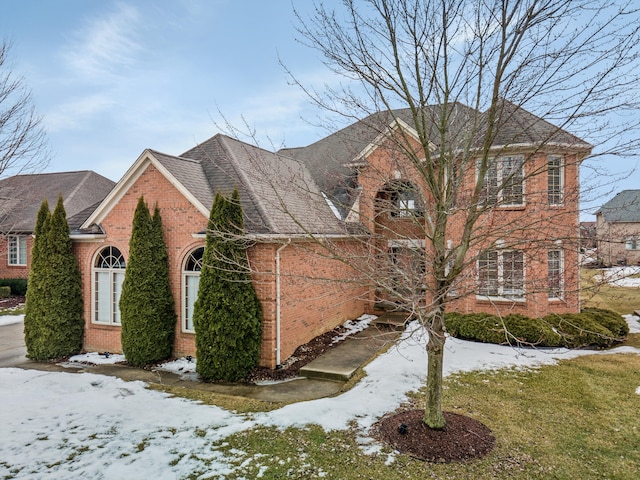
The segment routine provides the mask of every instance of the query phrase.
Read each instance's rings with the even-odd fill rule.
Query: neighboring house
[[[254,284],[263,308],[263,342],[259,364],[273,368],[285,362],[300,345],[350,319],[375,310],[385,295],[366,286],[352,266],[335,258],[323,246],[329,243],[366,260],[375,249],[401,266],[410,253],[425,249],[425,237],[408,221],[420,215],[426,199],[411,167],[404,164],[389,140],[399,129],[414,135],[405,119],[408,111],[398,110],[393,121],[383,114],[373,115],[307,147],[270,152],[219,134],[177,157],[146,149],[106,198],[71,235],[83,274],[85,317],[85,349],[121,351],[118,302],[127,262],[131,225],[138,198],[142,195],[151,208],[157,204],[162,216],[169,259],[170,281],[178,314],[174,350],[176,356],[195,354],[193,307],[197,292],[209,212],[216,191],[227,194],[238,187],[244,212],[248,259]],[[496,160],[486,187],[487,195],[506,197],[496,212],[486,213],[479,225],[478,242],[471,254],[479,256],[463,275],[459,287],[474,293],[452,298],[452,308],[461,311],[513,312],[539,316],[554,312],[575,312],[579,311],[578,281],[578,165],[591,149],[587,143],[517,107],[506,104],[504,127],[494,141]],[[513,175],[509,192],[491,190],[491,179],[504,175],[508,167]],[[470,108],[458,104],[451,119],[462,133]],[[500,248],[505,225],[523,227],[509,230],[518,247]],[[405,264],[423,278],[427,263]],[[393,205],[391,211],[379,210],[383,202]],[[471,180],[476,172],[466,172]]]
[[[603,205],[596,213],[596,235],[598,243],[598,259],[605,265],[640,265],[640,190],[624,190]]]
[[[63,198],[65,209],[71,228],[78,227],[106,196],[114,186],[114,182],[92,171],[33,174],[17,175],[0,180],[0,278],[28,278],[34,230],[38,212],[43,201],[46,198],[52,211],[60,195]]]
[[[580,245],[582,250],[589,250],[597,248],[597,241],[596,222],[580,222]]]

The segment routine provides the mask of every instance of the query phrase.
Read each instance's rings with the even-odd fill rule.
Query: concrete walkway
[[[17,364],[19,368],[72,373],[88,373],[115,376],[126,381],[138,380],[153,384],[179,387],[233,396],[243,397],[273,403],[292,403],[332,396],[340,393],[348,379],[352,377],[358,369],[365,365],[383,349],[387,347],[398,338],[399,332],[384,330],[373,326],[347,339],[306,366],[300,377],[282,382],[256,385],[252,384],[229,384],[200,382],[196,380],[186,380],[173,373],[147,370],[121,365],[81,365],[75,366],[23,360]]]
[[[11,367],[19,365],[27,361],[26,354],[26,349],[24,341],[24,323],[21,322],[12,324],[0,326],[0,367]]]

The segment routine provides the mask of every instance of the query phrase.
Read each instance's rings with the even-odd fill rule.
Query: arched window
[[[404,181],[395,181],[386,185],[383,191],[379,192],[377,199],[377,206],[378,214],[386,212],[393,218],[403,218],[420,217],[424,216],[424,204],[420,192],[412,183]]]
[[[97,323],[121,325],[119,303],[125,273],[125,261],[123,256],[117,248],[109,246],[102,249],[98,254],[94,263],[93,272],[93,321]]]
[[[182,275],[183,279],[183,318],[182,325],[183,331],[190,332],[194,332],[193,317],[193,311],[195,302],[197,298],[204,250],[204,247],[199,247],[191,252],[186,258],[184,262]]]

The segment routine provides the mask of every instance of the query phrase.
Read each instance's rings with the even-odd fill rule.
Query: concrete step
[[[331,349],[305,366],[300,369],[300,376],[307,378],[321,379],[344,382],[350,379],[358,369],[367,364],[381,350],[399,337],[399,331],[382,331],[374,327],[370,327],[364,331],[345,340],[337,346]]]
[[[391,326],[395,328],[403,328],[410,319],[410,314],[406,312],[386,312],[378,317],[372,321],[372,325],[378,326],[385,325]]]

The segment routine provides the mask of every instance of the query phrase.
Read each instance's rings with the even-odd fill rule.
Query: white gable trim
[[[138,158],[112,190],[86,221],[82,224],[81,229],[85,229],[94,224],[100,224],[109,213],[147,169],[149,165],[153,165],[173,186],[207,218],[209,215],[209,210],[181,183],[155,158],[152,151],[146,149]]]
[[[377,135],[375,139],[364,148],[359,154],[355,156],[353,160],[344,166],[352,167],[365,166],[367,162],[366,158],[374,151],[383,144],[384,140],[390,137],[392,133],[397,130],[402,129],[417,141],[419,141],[419,137],[415,129],[401,119],[397,118],[392,122],[391,122],[385,130]],[[432,150],[435,146],[430,143],[430,147]]]

